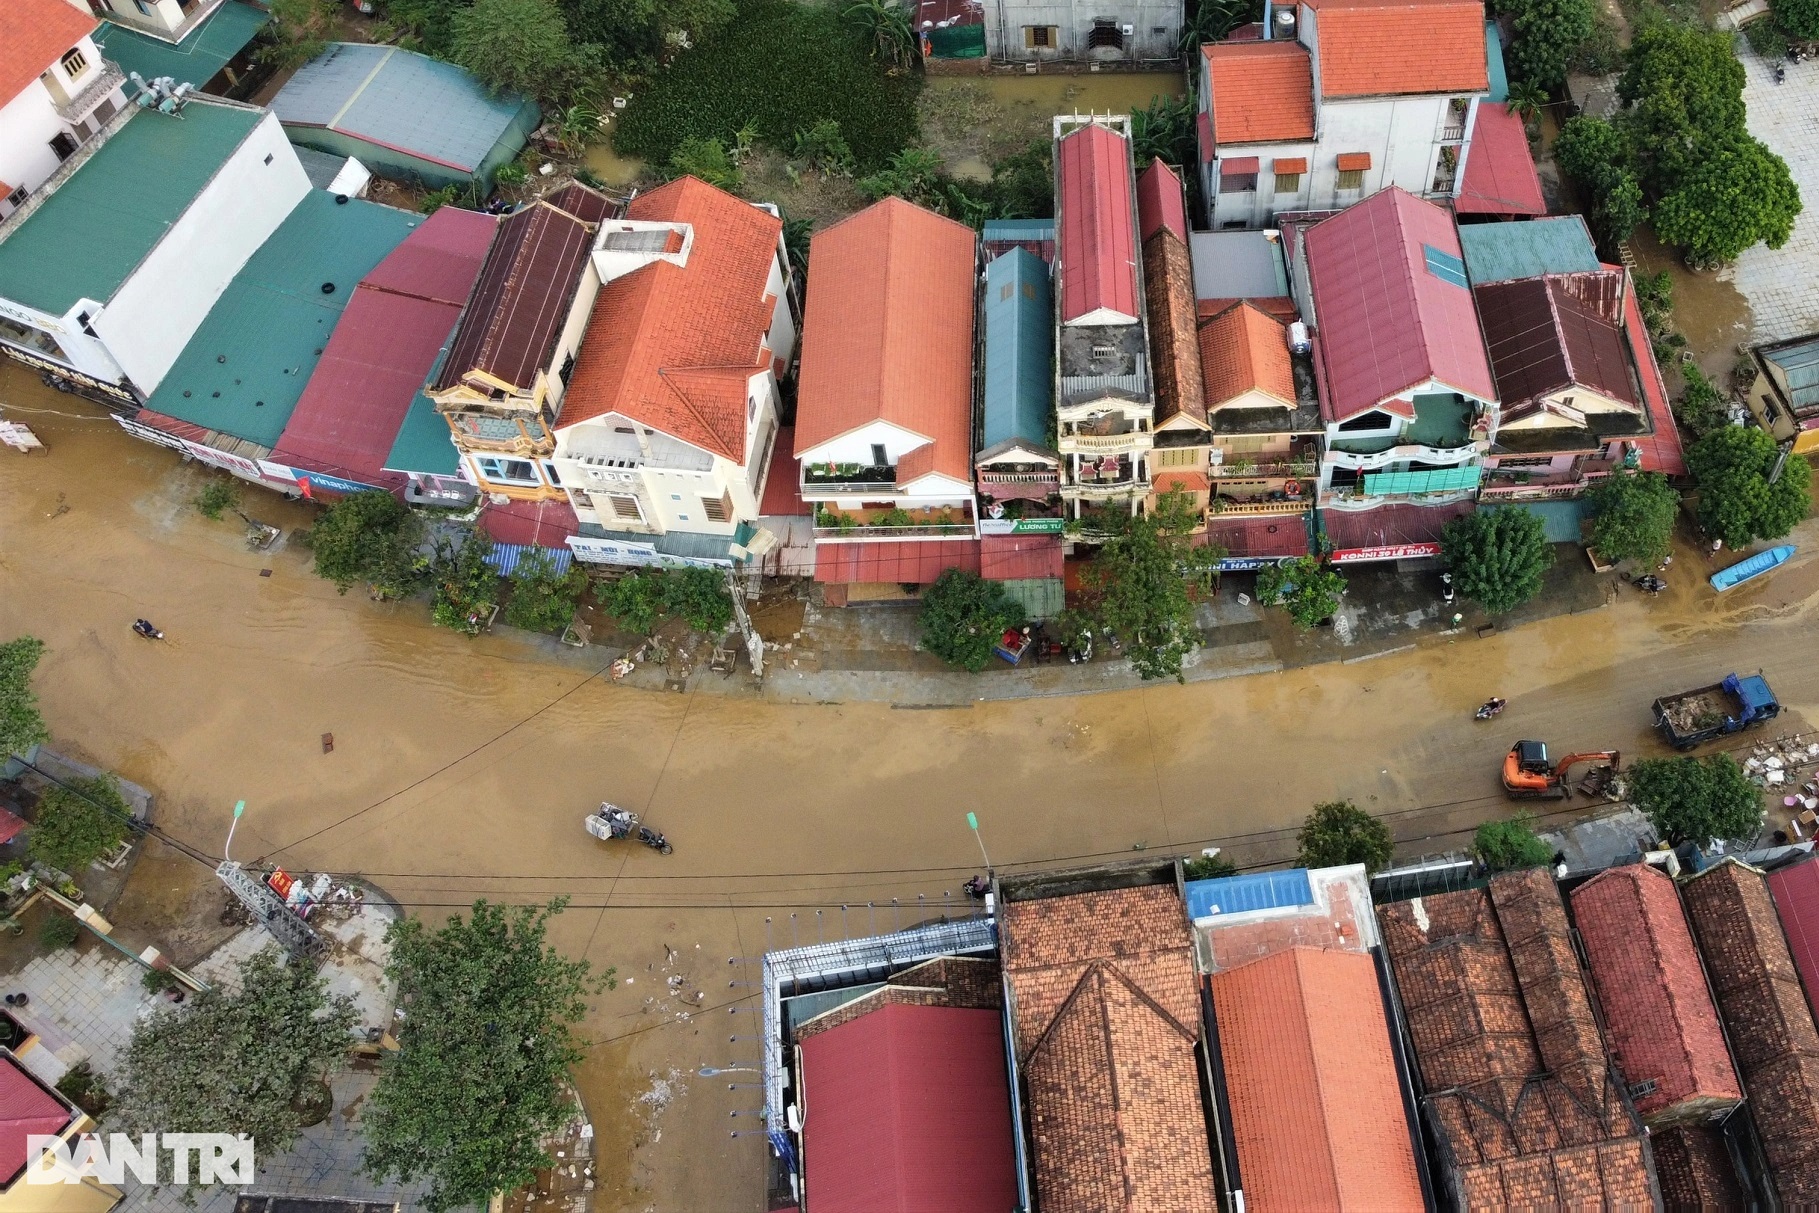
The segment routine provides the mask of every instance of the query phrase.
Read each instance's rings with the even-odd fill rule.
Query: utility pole
[[[245,811],[244,800],[236,803],[222,862],[216,869],[217,876],[259,923],[285,947],[292,957],[299,959],[312,958],[325,949],[326,941],[285,903],[271,887],[255,873],[248,872],[237,862],[231,860],[231,841],[238,821]]]
[[[763,677],[764,643],[751,622],[745,604],[745,588],[740,582],[736,571],[728,569],[725,576],[734,611],[735,622],[745,642],[753,672],[760,681]]]

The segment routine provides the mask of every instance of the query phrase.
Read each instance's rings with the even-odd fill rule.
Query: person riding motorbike
[[[1506,705],[1507,701],[1500,697],[1493,697],[1478,709],[1475,714],[1475,720],[1488,720],[1500,713]]]
[[[152,639],[163,639],[164,633],[147,620],[142,618],[135,620],[132,626],[134,632],[145,638]]]

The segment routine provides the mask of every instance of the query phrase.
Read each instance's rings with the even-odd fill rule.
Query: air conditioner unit
[[[1131,37],[1134,33],[1134,26],[1129,24],[1121,25],[1121,32],[1124,37]]]

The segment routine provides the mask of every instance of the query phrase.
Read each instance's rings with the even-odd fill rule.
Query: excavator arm
[[[1607,751],[1578,753],[1567,755],[1553,768],[1552,777],[1556,780],[1564,782],[1571,767],[1580,763],[1603,761],[1615,770],[1620,767],[1620,752],[1615,750]]]

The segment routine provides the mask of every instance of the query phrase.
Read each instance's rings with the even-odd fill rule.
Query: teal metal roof
[[[359,200],[338,204],[332,194],[311,190],[233,279],[147,404],[154,411],[270,448],[277,442],[355,288],[424,217]]]
[[[1062,578],[1037,578],[1033,579],[1012,579],[998,583],[1008,597],[1022,606],[1027,618],[1032,621],[1043,621],[1055,618],[1062,613],[1065,605],[1065,586]]]
[[[1533,277],[1549,273],[1595,272],[1601,265],[1584,221],[1578,214],[1509,222],[1462,224],[1458,229],[1466,271],[1473,285]]]
[[[1055,221],[1051,219],[1015,219],[1011,220],[988,220],[983,224],[982,239],[987,242],[1000,241],[1010,242],[1023,241],[1051,241],[1055,239]]]
[[[1015,437],[1039,445],[1047,442],[1048,419],[1053,409],[1052,384],[1053,321],[1048,266],[1038,257],[1019,246],[989,263],[986,273],[984,309],[985,340],[984,347],[985,370],[982,450]]]
[[[1582,499],[1555,500],[1493,504],[1481,503],[1478,509],[1523,509],[1541,519],[1547,541],[1551,543],[1576,543],[1582,540],[1582,522],[1591,515],[1591,503]]]
[[[176,117],[138,110],[0,243],[0,296],[60,317],[82,298],[107,302],[198,196],[264,116],[259,110],[192,100]]]
[[[453,477],[458,471],[459,459],[447,422],[435,410],[433,402],[421,391],[413,398],[392,448],[383,465],[385,470]]]
[[[1485,24],[1489,94],[1485,104],[1502,104],[1508,101],[1508,79],[1504,60],[1503,47],[1498,24],[1495,20],[1487,20]]]
[[[237,0],[228,0],[176,45],[104,20],[93,36],[95,43],[126,72],[136,72],[147,81],[164,75],[200,87],[210,80],[259,33],[269,19],[268,13]]]
[[[1786,379],[1790,404],[1795,410],[1805,409],[1819,403],[1819,337],[1812,337],[1771,351],[1763,350],[1763,357],[1780,371]]]
[[[1467,466],[1417,471],[1366,474],[1364,478],[1364,491],[1366,495],[1396,495],[1463,490],[1478,487],[1482,471],[1478,464]]]

